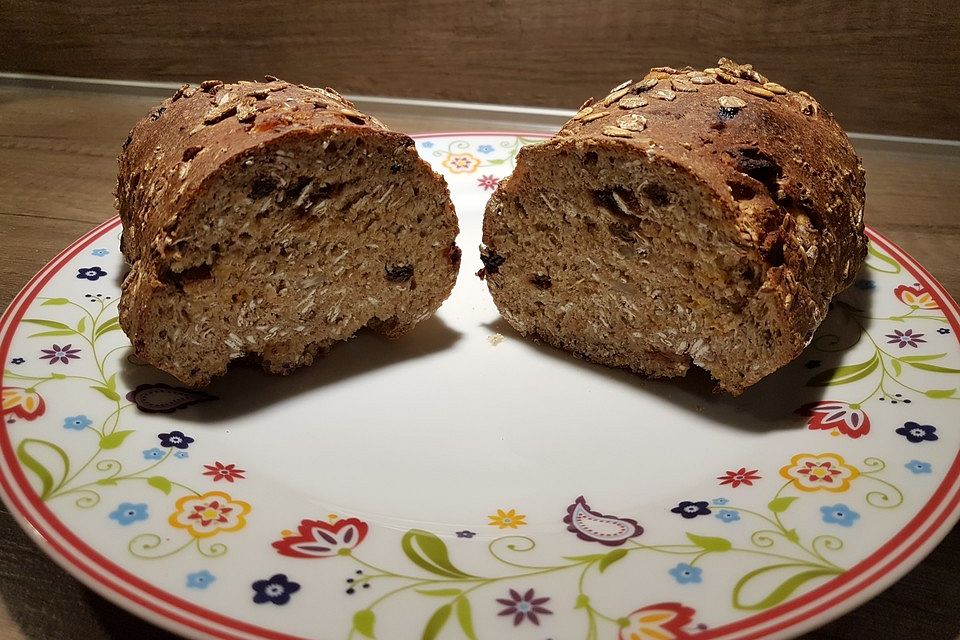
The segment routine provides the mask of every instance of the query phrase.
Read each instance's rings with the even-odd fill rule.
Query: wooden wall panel
[[[355,0],[350,2],[273,0],[126,2],[122,0],[1,0],[0,5],[0,71],[143,80],[197,81],[213,77],[225,80],[252,78],[268,73],[308,84],[327,84],[349,93],[574,108],[585,98],[657,64],[711,66],[720,54],[753,64],[765,74],[789,87],[809,90],[852,131],[960,139],[960,32],[956,1],[739,1],[677,0],[670,2],[599,0]]]

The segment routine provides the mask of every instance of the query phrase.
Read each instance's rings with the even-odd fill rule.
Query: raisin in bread
[[[863,222],[864,172],[845,133],[808,93],[788,91],[747,66],[721,58],[718,67],[704,70],[655,68],[640,82],[625,82],[601,100],[589,99],[552,139],[522,149],[513,175],[499,186],[487,205],[483,228],[482,271],[497,307],[514,329],[591,360],[657,377],[682,376],[692,364],[709,371],[722,389],[735,395],[798,356],[824,317],[832,297],[852,282],[867,251]]]
[[[452,291],[461,254],[454,242],[459,229],[446,184],[417,154],[412,140],[362,113],[332,89],[318,89],[267,78],[268,82],[229,84],[209,80],[196,88],[185,86],[134,127],[119,158],[117,201],[123,225],[122,250],[132,269],[123,283],[119,320],[139,357],[195,387],[226,371],[229,361],[248,355],[260,360],[267,371],[282,373],[311,362],[316,355],[365,326],[393,338],[431,315]]]

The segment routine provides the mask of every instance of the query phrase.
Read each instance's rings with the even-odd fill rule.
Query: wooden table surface
[[[131,125],[164,96],[155,89],[108,87],[6,80],[0,83],[0,284],[0,308],[4,308],[26,281],[58,252],[96,224],[112,216],[116,155]],[[956,298],[960,293],[960,203],[960,146],[853,138],[867,171],[867,221],[919,260]],[[115,639],[170,640],[174,637],[108,602],[84,587],[45,556],[18,527],[5,508],[0,508],[0,640],[81,638],[92,640]],[[960,566],[960,529],[954,529],[931,555],[877,598],[807,636],[805,640],[903,639],[954,640],[960,633],[960,591],[957,571]],[[562,117],[465,109],[428,108],[362,101],[359,106],[403,131],[551,130],[559,126]]]

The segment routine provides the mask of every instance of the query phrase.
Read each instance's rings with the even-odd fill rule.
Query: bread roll
[[[835,120],[808,93],[788,91],[747,66],[721,58],[717,68],[703,70],[655,68],[639,82],[626,81],[600,100],[589,99],[553,138],[521,150],[513,176],[501,182],[485,209],[481,272],[502,315],[516,330],[591,360],[655,377],[683,376],[693,364],[710,372],[722,389],[735,395],[795,358],[813,336],[833,296],[852,283],[865,255],[863,168],[848,139]]]
[[[134,127],[119,159],[117,202],[123,225],[122,250],[132,269],[123,284],[119,320],[139,357],[195,387],[226,371],[229,361],[249,355],[261,361],[266,371],[282,373],[311,362],[316,355],[365,326],[394,338],[431,315],[451,292],[458,271],[460,252],[454,242],[459,229],[445,182],[417,154],[409,136],[389,131],[331,89],[318,89],[268,78],[268,82],[229,84],[209,80],[196,88],[185,86]]]

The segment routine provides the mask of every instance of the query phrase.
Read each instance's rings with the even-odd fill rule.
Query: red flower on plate
[[[358,546],[368,533],[368,524],[356,518],[348,518],[329,523],[318,520],[303,519],[296,534],[292,533],[271,544],[281,555],[298,558],[323,558],[349,554],[350,550]]]
[[[2,387],[2,409],[0,415],[11,413],[20,418],[30,421],[44,414],[45,409],[45,403],[42,397],[32,388]]]
[[[235,479],[246,479],[242,474],[246,471],[242,469],[237,469],[235,464],[224,465],[217,460],[213,465],[204,465],[205,470],[202,475],[212,476],[214,482],[222,480],[233,483]]]
[[[895,288],[894,295],[904,304],[916,309],[934,309],[938,308],[938,304],[924,286],[917,284],[914,286],[901,285]]]
[[[859,404],[849,404],[844,402],[828,400],[810,403],[800,407],[795,413],[809,418],[807,425],[810,430],[827,430],[856,439],[868,434],[870,430],[870,420],[866,413],[861,409]]]
[[[647,606],[630,613],[625,619],[626,624],[622,626],[618,636],[619,640],[683,640],[694,637],[684,629],[693,623],[695,610],[676,602],[665,602]]]
[[[478,186],[482,187],[485,190],[493,190],[497,187],[499,183],[499,179],[492,175],[485,175],[478,179]]]
[[[758,474],[758,469],[748,470],[743,466],[739,470],[733,471],[728,471],[722,476],[716,478],[721,481],[719,484],[724,485],[730,484],[733,488],[737,488],[742,484],[752,486],[754,481],[762,479]]]

